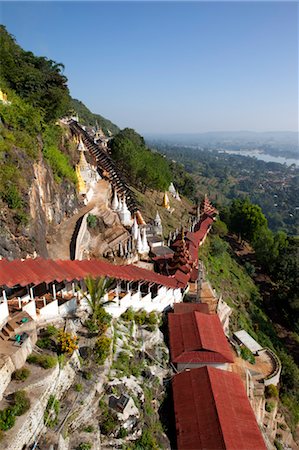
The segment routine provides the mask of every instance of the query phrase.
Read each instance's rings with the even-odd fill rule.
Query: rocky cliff
[[[47,240],[56,225],[60,224],[63,219],[72,215],[78,206],[78,202],[74,184],[62,179],[61,183],[57,183],[54,178],[52,169],[41,154],[37,161],[27,168],[27,175],[30,180],[29,187],[26,194],[28,206],[28,217],[27,224],[16,223],[12,211],[3,203],[0,214],[0,255],[7,259],[24,258],[28,255],[32,255],[37,254],[44,257],[48,257],[47,246]]]

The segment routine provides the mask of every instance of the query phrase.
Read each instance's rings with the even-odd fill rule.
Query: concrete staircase
[[[110,155],[97,144],[95,144],[93,140],[85,130],[75,121],[71,121],[69,125],[72,131],[77,135],[81,136],[83,142],[86,147],[92,155],[96,160],[98,169],[101,174],[101,176],[109,180],[113,187],[117,192],[121,196],[125,195],[128,208],[133,213],[138,209],[136,201],[133,193],[124,179],[123,175]]]

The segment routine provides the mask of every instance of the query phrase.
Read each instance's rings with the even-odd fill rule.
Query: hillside
[[[192,184],[189,177],[182,168],[146,147],[143,138],[133,130],[127,129],[122,131],[114,124],[100,115],[94,114],[80,101],[71,98],[67,84],[67,80],[63,73],[64,65],[43,57],[38,57],[20,47],[12,36],[1,25],[0,30],[0,88],[4,101],[0,101],[0,204],[1,208],[0,223],[0,255],[6,258],[24,257],[37,254],[46,257],[48,256],[47,244],[56,236],[57,227],[64,221],[69,220],[82,205],[82,200],[78,195],[78,183],[75,167],[79,160],[76,143],[68,126],[58,120],[65,115],[78,114],[81,125],[98,126],[107,134],[116,134],[110,145],[111,153],[128,182],[135,190],[135,194],[147,219],[154,219],[156,212],[156,204],[148,211],[145,193],[146,189],[152,189],[162,205],[162,191],[167,190],[170,182],[174,180],[179,188],[180,193],[192,197]],[[180,226],[182,216],[176,212],[172,216],[162,211],[169,223],[165,228],[165,233]],[[174,210],[181,209],[179,204]]]
[[[93,113],[79,100],[71,98],[70,104],[71,109],[73,109],[75,113],[77,113],[79,117],[79,121],[84,125],[91,126],[96,126],[96,122],[100,128],[102,128],[103,132],[108,136],[110,131],[113,135],[119,132],[119,127],[113,123],[109,120],[98,114]]]

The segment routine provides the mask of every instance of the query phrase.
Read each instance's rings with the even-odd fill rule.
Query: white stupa
[[[173,183],[171,183],[168,190],[174,197],[176,194],[176,190]]]
[[[141,236],[140,230],[138,227],[137,243],[137,250],[139,254],[142,254],[143,252],[143,248]]]
[[[150,249],[147,241],[146,232],[146,228],[143,228],[142,233],[142,253],[144,254],[148,254]]]
[[[137,240],[138,236],[138,229],[139,229],[136,216],[134,218],[133,225],[131,231],[131,233],[134,239]]]
[[[116,190],[114,190],[114,196],[112,201],[111,208],[113,211],[117,211],[119,206],[119,201]]]
[[[119,217],[122,224],[122,225],[126,226],[130,226],[132,225],[132,221],[131,214],[127,206],[125,196],[123,198],[122,206],[121,210],[118,211]]]
[[[162,236],[163,232],[162,223],[161,218],[158,211],[157,210],[156,216],[154,222],[154,230],[155,234],[160,235]]]

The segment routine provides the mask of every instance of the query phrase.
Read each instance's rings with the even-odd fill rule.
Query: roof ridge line
[[[222,370],[206,366],[206,369],[208,376],[209,383],[209,387],[212,393],[213,400],[213,404],[216,412],[217,420],[217,421],[219,425],[220,434],[223,442],[224,449],[228,448],[226,446],[226,445],[221,422],[219,413],[217,405],[217,403],[215,400],[215,393],[211,379],[211,375],[210,371],[218,370]]]

